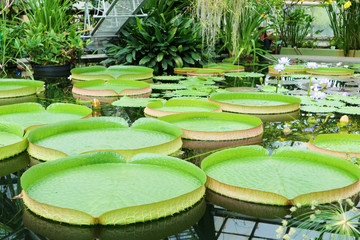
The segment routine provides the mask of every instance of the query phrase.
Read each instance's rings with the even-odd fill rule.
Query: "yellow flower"
[[[350,7],[351,6],[351,2],[349,1],[347,1],[344,5],[344,7],[345,9]]]
[[[329,4],[329,5],[333,3],[333,0],[329,0],[325,2],[327,3],[325,4]]]

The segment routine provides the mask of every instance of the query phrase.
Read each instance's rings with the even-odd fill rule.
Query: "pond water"
[[[232,211],[228,211],[212,204],[206,204],[204,200],[185,212],[173,216],[148,223],[136,224],[124,227],[81,227],[64,224],[60,224],[37,217],[29,211],[25,211],[21,200],[12,198],[21,192],[19,180],[25,169],[0,178],[0,239],[158,239],[162,238],[175,239],[200,239],[204,240],[219,239],[276,239],[276,229],[282,220],[267,220],[262,216],[263,211],[262,206],[249,207],[246,203],[233,203],[229,198],[222,201],[230,201],[228,210],[237,205],[236,210],[243,213],[239,214]],[[339,133],[339,120],[342,114],[338,113],[314,113],[301,111],[298,119],[291,118],[287,121],[277,122],[264,122],[264,135],[260,144],[271,152],[282,146],[293,146],[306,148],[303,143],[308,142],[313,136],[323,133]],[[77,103],[71,93],[72,85],[66,77],[59,79],[44,79],[46,83],[45,97],[41,97],[36,100],[45,107],[52,103],[59,102]],[[130,124],[140,117],[144,117],[143,108],[117,107],[110,104],[102,104],[100,109],[94,109],[93,116],[105,116],[122,117]],[[345,85],[349,80],[333,80],[328,92],[336,93],[351,90],[354,96],[358,95],[358,86],[353,84]],[[245,82],[240,80],[217,83],[221,88],[242,86],[253,87],[259,83],[259,78],[249,78]],[[180,157],[198,164],[203,157],[207,155],[205,151],[185,149]],[[360,118],[356,115],[349,115],[350,122],[347,128],[348,133],[359,133]],[[302,84],[302,80],[291,85],[284,84],[291,91],[305,91],[306,84]],[[214,203],[219,196],[212,196]],[[270,79],[269,83],[273,85],[274,81]],[[84,105],[91,107],[90,102]]]

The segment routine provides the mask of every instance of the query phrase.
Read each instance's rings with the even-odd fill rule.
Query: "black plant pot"
[[[35,63],[32,67],[34,71],[34,77],[40,78],[49,77],[68,77],[70,74],[71,65],[70,64],[60,65],[35,65]]]

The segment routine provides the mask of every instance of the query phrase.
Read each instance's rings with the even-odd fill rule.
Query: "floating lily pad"
[[[247,114],[260,115],[278,114],[285,113],[293,112],[299,110],[300,106],[300,99],[291,96],[287,96],[276,94],[249,93],[239,93],[233,92],[231,93],[218,93],[210,95],[209,101],[217,103],[222,107],[223,111],[239,113]]]
[[[3,160],[0,160],[0,177],[2,177],[18,171],[28,166],[29,162],[29,157],[26,151],[23,152],[12,157],[7,158]]]
[[[214,90],[213,88],[206,88],[204,87],[200,89],[178,90],[176,90],[172,92],[172,97],[177,96],[189,96],[202,97],[206,97],[210,95]],[[169,96],[169,97],[171,96],[167,95],[165,96]]]
[[[75,83],[72,90],[73,94],[78,97],[79,96],[104,97],[119,97],[124,96],[141,97],[145,97],[150,96],[151,92],[151,88],[149,84],[145,82],[137,81],[115,80],[110,80],[106,81],[102,80],[94,80],[90,81],[87,81]]]
[[[183,129],[182,139],[183,137],[183,148],[219,148],[229,146],[247,145],[257,143],[261,141],[263,130],[262,122],[259,118],[252,116],[228,113],[214,112],[193,112],[189,113],[184,113],[169,115],[158,118],[158,119],[172,124]]]
[[[182,84],[152,84],[151,87],[152,90],[173,90],[186,89],[187,87],[186,85]]]
[[[236,77],[243,78],[247,77],[252,78],[254,77],[259,78],[264,76],[265,75],[261,73],[249,72],[236,72],[234,73],[225,73],[225,77]]]
[[[347,159],[352,157],[356,157],[360,158],[360,135],[356,134],[319,134],[315,139],[311,139],[307,146],[311,150],[320,152]]]
[[[335,76],[340,76],[353,75],[355,70],[344,68],[328,67],[330,68],[323,68],[311,69],[307,69],[306,72],[310,74],[320,75]]]
[[[212,64],[204,65],[203,68],[221,69],[225,71],[226,72],[243,72],[245,70],[244,66],[231,64],[227,63],[214,63]]]
[[[113,106],[128,107],[145,107],[150,103],[156,101],[161,101],[165,102],[165,100],[157,98],[132,98],[125,96],[112,103]]]
[[[28,130],[38,126],[68,120],[72,120],[91,117],[92,111],[89,107],[74,104],[62,103],[56,103],[49,105],[46,110],[41,104],[36,103],[22,103],[18,104],[0,106],[0,121],[13,122],[18,124],[22,126],[23,128]]]
[[[203,69],[198,69],[187,73],[188,76],[216,76],[221,75],[226,71],[222,69],[212,68],[201,68]]]
[[[358,97],[345,97],[341,98],[341,100],[349,104],[354,105],[360,105],[360,98]]]
[[[0,122],[0,160],[3,160],[13,156],[22,152],[26,149],[28,145],[28,140],[24,137],[24,133],[23,128],[19,125],[15,123],[5,122]]]
[[[335,111],[342,114],[356,115],[360,115],[360,107],[343,107],[339,108]]]
[[[206,203],[204,199],[193,206],[179,213],[163,218],[146,222],[127,225],[111,226],[89,226],[65,224],[45,219],[33,213],[27,209],[24,210],[23,219],[23,223],[25,227],[35,233],[52,240],[62,240],[66,239],[87,240],[93,239],[106,240],[122,239],[131,240],[159,240],[175,234],[180,233],[190,228],[198,222],[204,214],[206,209]]]
[[[186,77],[184,76],[173,76],[169,75],[171,76],[157,76],[153,77],[153,80],[156,82],[162,82],[166,83],[171,82],[169,83],[178,82],[186,79]]]
[[[176,158],[155,154],[143,154],[136,156],[127,163],[120,155],[112,152],[103,152],[74,156],[35,166],[25,172],[21,178],[22,192],[24,204],[33,212],[43,217],[57,221],[75,224],[91,225],[95,224],[108,225],[123,225],[154,220],[177,213],[199,202],[204,197],[206,176],[200,169],[190,163]]]
[[[267,86],[262,86],[260,90],[264,92],[270,92],[274,93],[276,92],[276,88],[277,87],[273,86],[265,85]],[[278,89],[278,93],[285,93],[289,91],[290,90],[281,87],[279,88]]]
[[[313,113],[331,113],[336,112],[337,108],[336,107],[332,107],[316,106],[307,105],[305,106],[301,106],[301,111]]]
[[[45,90],[43,81],[28,80],[14,79],[0,79],[0,99],[7,98],[14,98],[21,97],[38,94],[39,93],[44,91]]]
[[[93,66],[87,67],[75,68],[71,70],[71,76],[72,80],[78,81],[95,80],[145,80],[153,78],[153,69],[145,67],[140,66],[120,65],[115,65],[108,68],[101,66]]]
[[[88,152],[103,151],[107,150],[121,153],[127,160],[138,153],[148,152],[152,153],[171,154],[177,151],[182,146],[181,137],[182,132],[180,128],[164,122],[154,119],[142,118],[135,121],[130,128],[123,118],[107,117],[100,117],[81,120],[65,121],[45,126],[40,127],[31,131],[28,137],[29,143],[28,153],[34,158],[44,161],[54,160],[63,157],[80,154]]]
[[[275,205],[297,205],[295,204],[310,205],[314,201],[320,203],[327,203],[347,198],[356,194],[360,191],[360,169],[356,166],[346,160],[336,157],[316,152],[298,148],[285,147],[277,149],[271,156],[267,150],[259,146],[247,146],[224,150],[213,154],[203,160],[200,167],[208,174],[207,187],[213,191],[231,198],[252,202]]]
[[[174,74],[187,75],[188,72],[192,72],[196,70],[201,69],[201,68],[185,67],[183,68],[174,68]]]
[[[203,101],[199,100],[180,100],[172,99],[164,103],[160,101],[148,104],[144,110],[145,115],[149,117],[159,117],[178,113],[187,112],[221,112],[221,107],[217,104]]]
[[[285,70],[280,72],[280,75],[287,74],[301,74],[306,73],[306,67],[302,65],[287,65],[286,67],[285,65]],[[275,71],[274,67],[276,66],[274,65],[272,65],[268,67],[269,71],[269,75],[274,76],[278,76],[279,74],[279,72]]]

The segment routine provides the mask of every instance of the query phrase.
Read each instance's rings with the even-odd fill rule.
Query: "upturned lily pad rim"
[[[209,144],[203,143],[204,147],[208,145],[211,146],[210,142],[219,142],[228,141],[229,145],[233,145],[231,141],[246,140],[251,140],[261,138],[263,133],[263,126],[262,122],[258,117],[247,115],[229,113],[219,112],[190,112],[186,113],[180,113],[159,117],[158,119],[169,123],[180,120],[187,119],[197,119],[201,118],[210,119],[216,119],[237,121],[241,122],[245,122],[253,126],[247,129],[243,129],[227,131],[199,131],[182,128],[183,132],[182,138],[184,139],[209,142]],[[241,144],[236,145],[242,145],[246,144],[241,142]]]
[[[345,68],[344,68],[328,67],[330,68],[326,68],[308,69],[307,68],[306,73],[311,73],[317,75],[322,75],[335,76],[352,75],[354,74],[354,70]]]
[[[163,107],[172,106],[200,106],[198,107],[204,106],[212,109],[208,111],[215,112],[221,112],[221,108],[219,104],[209,102],[195,99],[191,100],[169,99],[171,100],[169,100],[165,102],[159,101],[153,102],[148,104],[144,110],[144,113],[149,116],[154,117],[159,117],[167,115],[176,114],[181,112],[170,111],[166,111],[160,109]]]
[[[41,139],[59,133],[83,130],[107,128],[129,128],[127,123],[124,119],[117,117],[99,117],[79,120],[64,121],[40,127],[31,131],[28,136],[29,145],[28,150],[29,155],[41,161],[49,161],[68,156],[67,154],[61,151],[40,146],[33,143]],[[162,144],[146,147],[134,149],[124,149],[110,150],[108,149],[92,150],[80,153],[81,154],[90,152],[109,151],[118,152],[127,159],[129,159],[136,154],[146,152],[153,152],[160,153],[165,155],[170,154],[178,150],[182,144],[181,140],[182,130],[174,125],[156,119],[144,118],[140,118],[134,122],[130,128],[156,131],[165,133],[173,136],[174,140]]]
[[[341,151],[337,151],[317,146],[318,143],[323,141],[327,142],[328,141],[336,141],[347,140],[349,141],[354,140],[358,142],[360,142],[360,135],[356,134],[348,134],[335,133],[331,134],[323,134],[317,135],[314,139],[310,139],[307,146],[311,150],[339,157],[346,159],[350,157],[356,157],[360,158],[360,151],[358,152]]]
[[[28,142],[25,136],[24,135],[24,131],[22,126],[18,124],[9,122],[0,122],[0,132],[6,132],[4,133],[13,134],[23,140],[10,144],[1,146],[0,149],[0,161],[8,158],[18,154],[26,150],[27,146],[28,146]]]
[[[136,155],[128,162],[119,154],[112,152],[97,152],[63,158],[58,160],[34,166],[23,174],[20,180],[23,189],[22,194],[24,203],[30,210],[39,215],[56,221],[65,222],[72,224],[78,224],[91,225],[95,224],[108,225],[123,225],[152,220],[168,216],[181,211],[196,204],[204,196],[205,190],[206,175],[201,169],[190,163],[173,157],[156,154],[149,154],[145,153]],[[51,174],[75,167],[97,164],[103,164],[106,163],[125,164],[148,165],[154,165],[166,168],[180,169],[198,180],[202,185],[192,191],[163,201],[117,209],[105,212],[98,216],[93,216],[88,213],[73,209],[54,206],[36,201],[26,194],[27,189],[37,180]],[[173,205],[177,206],[175,212],[172,207]],[[159,207],[163,211],[158,211]],[[136,214],[140,212],[143,214]]]
[[[55,103],[51,104],[45,109],[41,104],[37,103],[18,103],[20,104],[16,104],[0,106],[0,116],[6,114],[11,114],[24,112],[34,112],[45,111],[54,113],[59,112],[75,113],[79,115],[82,115],[82,118],[86,118],[91,117],[92,113],[92,109],[89,108],[85,106],[81,106],[76,104],[66,103]],[[42,124],[40,125],[35,125],[29,126],[25,128],[25,132],[36,127],[41,126],[46,124]]]
[[[41,81],[33,80],[13,79],[0,79],[0,88],[2,84],[3,85],[16,85],[20,87],[16,89],[6,90],[0,90],[0,99],[13,98],[28,96],[40,93],[41,92],[45,91],[45,87],[44,86],[45,82]]]
[[[210,95],[208,101],[217,103],[221,106],[223,111],[228,112],[240,113],[244,114],[265,115],[276,114],[289,113],[294,112],[300,109],[301,100],[293,96],[289,96],[278,94],[273,94],[253,92],[231,92],[229,93],[215,93]],[[260,99],[264,100],[269,99],[273,99],[285,102],[283,105],[269,106],[251,106],[224,102],[221,100],[235,99],[233,98],[246,99]]]
[[[271,156],[290,158],[295,158],[302,159],[305,161],[315,161],[344,170],[357,177],[359,179],[354,183],[344,187],[335,189],[308,193],[299,195],[292,199],[289,199],[281,195],[276,193],[229,185],[216,180],[208,176],[206,185],[209,189],[225,196],[241,200],[266,204],[277,205],[294,205],[298,204],[307,205],[311,205],[315,199],[319,204],[332,202],[352,196],[356,194],[360,191],[360,169],[348,161],[344,159],[313,151],[286,146],[275,150]],[[260,146],[255,145],[253,146],[246,146],[223,150],[215,153],[205,158],[201,164],[201,169],[206,172],[206,168],[217,163],[233,159],[237,159],[243,157],[257,157],[270,156],[268,151],[264,148]]]
[[[82,81],[91,80],[143,80],[148,79],[153,77],[153,69],[141,66],[123,65],[115,65],[108,68],[101,66],[93,66],[77,68],[72,69],[71,72],[73,80],[78,80]]]
[[[149,83],[140,81],[126,80],[90,80],[86,81],[78,82],[73,85],[72,92],[79,95],[88,96],[114,97],[123,96],[127,95],[128,96],[133,96],[146,94],[151,92],[151,88]],[[108,83],[112,85],[123,85],[130,86],[129,88],[121,90],[120,92],[116,92],[110,85],[107,89],[87,89],[87,87],[102,86]]]

